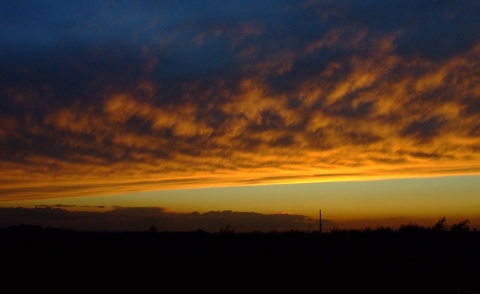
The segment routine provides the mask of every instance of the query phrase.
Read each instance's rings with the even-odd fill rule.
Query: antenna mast
[[[322,212],[320,208],[319,213],[319,232],[322,233]]]

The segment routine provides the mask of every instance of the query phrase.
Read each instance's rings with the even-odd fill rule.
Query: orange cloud
[[[0,121],[1,156],[0,161],[1,182],[0,199],[59,197],[123,193],[129,191],[256,184],[305,182],[414,176],[480,173],[480,77],[478,73],[480,49],[479,40],[467,40],[461,51],[447,48],[427,57],[415,34],[404,28],[392,25],[383,31],[362,23],[363,19],[350,22],[343,14],[347,8],[338,7],[338,11],[310,16],[315,22],[305,27],[318,29],[303,32],[301,22],[285,36],[267,21],[249,19],[222,26],[214,21],[197,27],[191,23],[176,27],[162,38],[141,44],[140,49],[131,54],[118,49],[82,51],[86,65],[73,55],[51,65],[52,72],[66,64],[73,66],[65,76],[58,74],[50,76],[41,63],[16,68],[8,73],[17,79],[0,84],[5,100]],[[347,23],[339,26],[338,19]]]

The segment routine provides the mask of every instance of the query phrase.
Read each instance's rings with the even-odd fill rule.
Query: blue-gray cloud
[[[71,229],[86,231],[145,231],[154,226],[161,232],[180,232],[202,230],[208,232],[218,232],[227,228],[235,232],[261,232],[308,231],[315,220],[301,215],[275,214],[262,214],[250,212],[220,211],[212,211],[204,213],[195,212],[182,214],[169,212],[162,208],[156,207],[138,207],[124,208],[118,207],[111,210],[100,212],[70,211],[62,209],[67,206],[56,205],[50,206],[45,205],[37,208],[0,208],[0,227],[6,227],[24,224],[29,225],[39,225],[43,227]],[[325,226],[329,224],[329,220],[324,220]]]

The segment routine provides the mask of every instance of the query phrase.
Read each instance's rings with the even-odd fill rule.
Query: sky
[[[71,226],[78,214],[91,223],[106,222],[107,215],[127,213],[143,218],[154,215],[164,230],[181,230],[180,222],[190,229],[250,223],[268,223],[271,230],[287,227],[284,220],[296,230],[315,226],[320,208],[330,226],[352,226],[420,222],[430,224],[446,214],[453,221],[470,218],[472,225],[480,228],[480,18],[479,1],[387,1],[383,0],[347,1],[168,1],[18,1],[0,1],[0,214],[9,215],[7,225],[22,222],[48,223],[56,212],[66,216],[55,225]],[[198,219],[215,220],[214,224],[203,224]],[[110,218],[111,228],[120,226]]]

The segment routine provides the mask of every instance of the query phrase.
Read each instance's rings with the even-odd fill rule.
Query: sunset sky
[[[191,1],[18,1],[0,1],[0,227],[25,222],[72,227],[79,215],[90,222],[85,227],[120,228],[105,225],[107,215],[127,213],[157,223],[164,230],[216,228],[227,223],[237,228],[256,229],[311,229],[321,208],[327,226],[349,227],[405,224],[412,222],[431,225],[445,215],[450,223],[469,218],[472,226],[480,229],[480,1],[467,1],[359,1]],[[53,214],[63,214],[60,222],[52,223]]]

